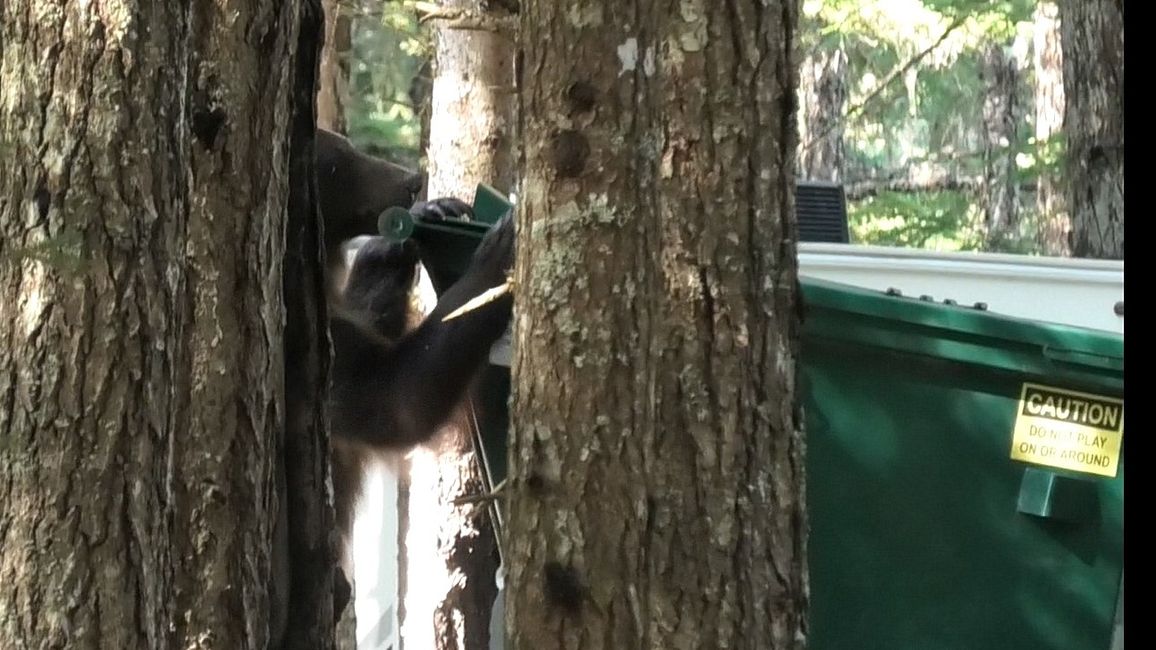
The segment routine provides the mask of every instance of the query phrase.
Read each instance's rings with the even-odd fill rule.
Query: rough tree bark
[[[351,18],[347,9],[343,8],[343,0],[321,0],[324,20],[324,36],[320,52],[315,105],[316,109],[316,126],[340,133],[346,133],[345,105],[348,89],[349,72],[348,55],[351,45]],[[351,601],[343,612],[338,624],[336,639],[337,647],[341,650],[355,650],[357,646],[357,623],[355,609]],[[354,594],[356,587],[354,576],[345,576]]]
[[[1018,211],[1016,149],[1012,146],[1017,140],[1018,89],[1019,75],[1015,58],[1008,53],[1003,44],[990,44],[984,49],[980,74],[984,87],[982,115],[983,125],[982,133],[984,172],[983,194],[987,248],[998,248],[1000,243],[1011,234],[1018,224]]]
[[[1078,257],[1122,259],[1124,254],[1124,47],[1123,0],[1064,0],[1060,3],[1061,35],[1063,55],[1065,107],[1064,128],[1066,138],[1067,198],[1072,220],[1072,253]]]
[[[793,205],[796,71],[793,55],[798,3],[746,0],[723,3],[689,0],[672,13],[665,2],[600,0],[577,5],[531,0],[522,3],[524,157],[519,211],[508,552],[507,624],[512,648],[802,648],[806,638],[805,612],[808,595],[805,546],[804,441],[795,395],[799,314]]]
[[[472,409],[482,407],[475,401],[471,408],[463,409],[432,443],[410,454],[408,495],[407,542],[402,553],[405,563],[406,585],[402,636],[406,647],[445,650],[486,650],[489,646],[490,611],[497,591],[495,580],[498,558],[494,528],[486,505],[452,506],[454,499],[484,492],[485,486],[479,462],[471,441]],[[513,187],[514,63],[513,34],[502,28],[513,20],[507,3],[472,0],[447,0],[430,16],[435,32],[427,157],[429,168],[427,197],[455,196],[470,201],[478,183],[483,182],[508,192]]]
[[[317,95],[317,126],[344,134],[346,130],[345,107],[348,92],[349,70],[348,54],[351,48],[351,17],[348,11],[343,8],[343,0],[322,0],[325,19],[324,45],[321,53]]]
[[[1038,143],[1044,143],[1061,134],[1064,115],[1063,69],[1057,4],[1046,0],[1037,3],[1033,21],[1034,119],[1034,137]],[[1048,255],[1065,256],[1070,254],[1069,242],[1071,223],[1064,200],[1062,179],[1058,174],[1044,172],[1039,175],[1036,196],[1036,207],[1040,222],[1038,240],[1043,252]]]
[[[817,50],[805,59],[801,65],[800,86],[801,108],[800,139],[810,145],[799,147],[798,174],[800,178],[833,182],[843,182],[844,178],[844,109],[848,98],[847,77],[847,57],[842,49]],[[813,137],[815,142],[807,142]]]
[[[97,4],[15,0],[0,5],[0,299],[0,504],[0,646],[19,648],[266,648],[278,623],[273,582],[275,533],[285,533],[295,551],[309,553],[325,570],[311,576],[306,564],[292,590],[293,631],[308,648],[327,648],[321,629],[332,626],[330,524],[324,517],[325,450],[310,493],[293,490],[304,482],[300,465],[281,462],[282,442],[303,431],[317,439],[307,415],[285,406],[286,390],[306,403],[320,401],[322,383],[294,382],[319,372],[318,356],[287,366],[281,336],[308,349],[320,346],[318,310],[305,310],[311,291],[302,285],[282,307],[282,269],[319,273],[317,240],[307,257],[282,264],[287,241],[309,248],[285,223],[316,233],[316,218],[295,184],[308,188],[315,55],[296,51],[318,39],[310,2],[218,4],[200,1],[186,5],[119,0]],[[297,511],[286,529],[275,530],[281,501],[314,507]]]
[[[321,221],[317,206],[314,141],[316,129],[315,101],[324,15],[319,0],[300,0],[300,28],[294,60],[293,120],[290,141],[290,180],[283,275],[285,378],[285,434],[281,457],[286,476],[284,500],[291,571],[288,615],[282,647],[286,650],[327,650],[334,647],[333,579],[336,562],[335,520],[330,489],[330,453],[325,410],[331,349],[329,341]]]

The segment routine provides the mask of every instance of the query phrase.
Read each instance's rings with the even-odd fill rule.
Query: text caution
[[[1124,413],[1123,400],[1034,384],[1024,383],[1014,428],[1011,459],[1047,466],[1110,477],[1116,476],[1122,442]]]

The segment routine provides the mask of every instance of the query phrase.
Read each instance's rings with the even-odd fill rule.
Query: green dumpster
[[[1115,334],[1005,317],[983,311],[802,278],[805,307],[800,376],[808,439],[808,492],[811,599],[809,648],[813,650],[877,649],[924,650],[1109,650],[1122,582],[1123,548],[1123,338]],[[490,365],[481,387],[481,448],[492,483],[506,476],[508,368]],[[456,247],[445,244],[445,277],[456,277],[487,227],[464,226],[452,233]],[[510,206],[483,186],[474,207],[486,223],[493,223]]]
[[[1122,575],[1123,489],[1123,340],[1114,334],[1008,318],[963,307],[932,303],[820,281],[803,280],[806,316],[802,334],[801,376],[808,440],[808,506],[810,518],[811,638],[812,650],[856,648],[1071,650],[1108,650]]]

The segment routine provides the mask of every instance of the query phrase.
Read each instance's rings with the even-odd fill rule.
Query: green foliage
[[[981,178],[984,171],[983,114],[987,82],[983,77],[985,51],[993,45],[1005,48],[1019,65],[1016,135],[999,154],[1012,150],[1016,161],[1015,181],[1022,188],[1020,222],[1008,236],[996,240],[984,233],[982,193],[956,191],[886,192],[848,205],[855,242],[956,250],[1034,251],[1034,225],[1041,222],[1032,191],[1041,176],[1062,173],[1064,146],[1059,136],[1038,142],[1032,137],[1031,21],[1038,0],[804,0],[800,31],[801,54],[842,50],[847,58],[847,101],[843,108],[844,178],[849,182],[871,178],[897,178],[916,168],[930,168],[957,178]],[[429,84],[423,69],[429,55],[429,33],[416,20],[415,0],[352,0],[356,5],[351,72],[351,98],[346,109],[350,136],[358,145],[412,166],[420,162],[420,123],[414,104],[414,84]]]
[[[1015,155],[1014,182],[1020,187],[1019,220],[1010,234],[998,238],[985,234],[983,193],[948,191],[888,192],[848,205],[855,241],[885,245],[925,247],[949,250],[1035,251],[1035,228],[1045,217],[1036,213],[1034,189],[1042,175],[1057,177],[1063,170],[1063,144],[1057,136],[1037,143],[1033,136],[1034,98],[1032,56],[1033,16],[1038,0],[804,0],[801,36],[803,55],[840,49],[847,55],[847,102],[843,107],[844,181],[849,182],[878,178],[927,177],[983,178],[986,155]],[[993,47],[1003,48],[1017,65],[1015,136],[990,153],[985,151],[984,103],[992,81],[984,78],[986,53]]]
[[[1004,16],[1014,22],[1030,20],[1036,5],[1035,0],[1005,0],[1001,1],[983,0],[922,0],[928,8],[947,15],[968,15],[989,14],[999,16]]]
[[[411,2],[365,2],[364,6],[375,9],[355,13],[352,28],[352,46],[350,72],[350,99],[346,106],[347,128],[350,139],[358,146],[401,163],[416,167],[421,157],[420,144],[420,125],[411,94],[411,89],[429,53],[428,33],[418,23]]]
[[[851,239],[854,243],[921,248],[947,251],[962,250],[977,250],[983,247],[983,236],[975,226],[981,219],[968,195],[958,191],[930,191],[926,192],[885,192],[857,201],[849,202],[848,211]]]
[[[1024,142],[1017,157],[1019,176],[1020,181],[1024,183],[1033,182],[1042,175],[1058,176],[1063,172],[1062,168],[1066,149],[1065,139],[1062,132],[1058,132],[1050,137],[1042,140],[1030,138]]]
[[[1028,215],[1011,231],[994,238],[988,236],[983,226],[982,206],[970,192],[955,190],[916,192],[884,192],[856,201],[848,201],[848,216],[851,241],[859,244],[918,248],[942,251],[985,251],[1031,255],[1041,252],[1036,235],[1037,225],[1034,216]]]

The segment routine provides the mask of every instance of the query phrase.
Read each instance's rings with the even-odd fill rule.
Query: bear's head
[[[318,128],[316,136],[316,172],[320,205],[325,230],[324,237],[327,254],[338,255],[342,242],[361,235],[376,234],[379,214],[391,207],[411,208],[424,184],[424,175],[358,151],[348,139],[334,132]]]

